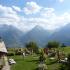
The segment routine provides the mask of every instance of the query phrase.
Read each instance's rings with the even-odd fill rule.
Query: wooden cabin
[[[5,64],[5,58],[7,54],[7,50],[3,40],[0,38],[0,70],[1,70],[1,69]]]

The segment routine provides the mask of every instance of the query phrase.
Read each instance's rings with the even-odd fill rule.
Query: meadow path
[[[7,57],[4,57],[5,61],[5,66],[1,69],[4,70],[10,70],[10,65],[9,65]]]

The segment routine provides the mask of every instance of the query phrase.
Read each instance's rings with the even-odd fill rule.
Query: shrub
[[[12,52],[10,52],[6,55],[9,56],[14,56],[14,53]]]
[[[22,55],[22,52],[18,52],[16,53],[14,54],[16,55]]]
[[[45,62],[46,58],[47,57],[45,57],[43,52],[40,53],[39,61],[41,62]]]

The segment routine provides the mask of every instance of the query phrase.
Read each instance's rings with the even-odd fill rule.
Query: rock
[[[47,70],[48,69],[46,64],[42,63],[41,62],[38,66],[38,70]]]

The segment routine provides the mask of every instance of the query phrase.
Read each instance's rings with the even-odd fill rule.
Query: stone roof
[[[8,53],[7,52],[7,50],[5,45],[3,41],[0,41],[0,52]]]

